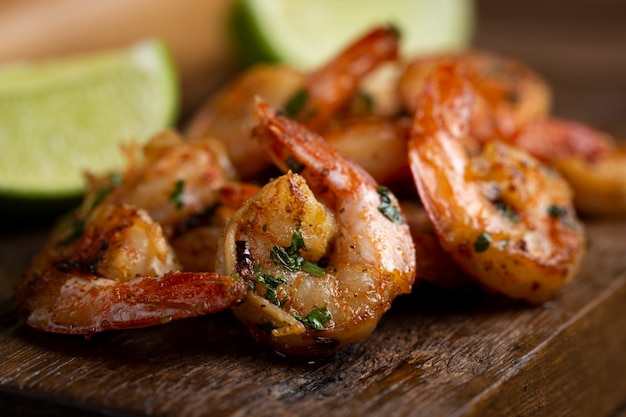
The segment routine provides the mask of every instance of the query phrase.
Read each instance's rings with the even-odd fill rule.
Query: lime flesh
[[[0,196],[34,199],[39,198],[61,198],[79,195],[84,189],[84,175],[86,171],[98,173],[120,167],[123,161],[120,143],[144,142],[153,134],[171,125],[176,116],[178,105],[178,83],[170,56],[166,47],[156,40],[150,40],[124,49],[102,52],[38,63],[11,64],[0,68]]]
[[[398,28],[402,35],[402,56],[407,58],[428,52],[459,49],[467,46],[471,39],[474,18],[472,0],[253,0],[240,0],[233,21],[233,28],[243,64],[248,65],[258,61],[283,62],[305,70],[316,68],[331,58],[357,37],[374,26],[388,24]]]

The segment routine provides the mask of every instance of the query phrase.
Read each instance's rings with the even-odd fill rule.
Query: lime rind
[[[314,69],[330,59],[358,36],[376,25],[390,24],[398,28],[402,34],[401,54],[405,57],[436,51],[462,49],[470,43],[474,25],[474,8],[472,0],[387,0],[383,3],[379,0],[344,0],[322,1],[300,0],[240,0],[233,21],[235,36],[243,64],[247,65],[260,61],[283,62],[304,70]]]
[[[281,62],[281,57],[275,53],[272,47],[265,42],[265,38],[261,31],[258,20],[254,16],[248,2],[244,1],[239,1],[234,4],[230,20],[230,29],[237,57],[241,66],[246,67],[250,66],[257,62]]]
[[[156,40],[148,40],[126,49],[98,53],[38,64],[20,64],[8,66],[0,70],[0,174],[0,195],[25,199],[68,198],[78,195],[84,191],[83,173],[88,170],[96,173],[120,167],[124,161],[119,143],[132,141],[142,143],[155,133],[171,125],[177,117],[179,89],[177,76],[173,61],[165,44]]]

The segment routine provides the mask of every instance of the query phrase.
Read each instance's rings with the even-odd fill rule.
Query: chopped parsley
[[[258,328],[267,334],[271,334],[272,330],[276,329],[278,327],[277,326],[270,322],[262,322],[257,325]]]
[[[321,267],[314,263],[304,260],[301,267],[302,271],[306,272],[310,274],[318,277],[322,276],[326,273],[325,272],[324,268]]]
[[[499,212],[506,218],[512,222],[513,223],[518,223],[520,219],[518,215],[512,207],[506,203],[499,201],[498,201],[494,203]]]
[[[296,319],[305,325],[306,328],[314,330],[324,330],[326,325],[332,321],[332,316],[329,310],[325,306],[321,308],[316,308],[309,312],[306,317],[295,316]]]
[[[390,196],[390,192],[388,188],[384,186],[380,186],[376,189],[380,197],[380,203],[378,209],[381,213],[391,221],[397,223],[401,223],[403,220],[402,216],[398,207],[392,203]]]
[[[112,186],[113,187],[117,187],[121,185],[123,180],[123,176],[119,173],[115,172],[116,173],[111,173],[108,178]]]
[[[177,209],[181,209],[184,204],[183,199],[184,191],[184,187],[185,183],[184,180],[177,180],[174,186],[174,190],[170,193],[169,198],[172,203],[174,203]]]
[[[309,92],[305,89],[301,89],[294,94],[290,98],[285,105],[284,110],[285,116],[293,118],[297,116],[301,113],[309,99]]]
[[[264,284],[266,288],[266,292],[264,298],[276,305],[280,305],[277,295],[276,290],[278,286],[282,284],[286,284],[286,281],[282,279],[269,274],[259,274],[257,278],[257,282]]]
[[[556,219],[557,218],[561,218],[566,216],[567,214],[567,209],[564,207],[554,204],[553,204],[548,207],[547,212],[549,216]]]
[[[372,114],[374,107],[374,99],[372,95],[364,91],[359,91],[355,101],[352,106],[355,113],[361,115],[368,115]]]
[[[292,235],[292,241],[290,247],[284,247],[274,246],[270,253],[270,258],[276,265],[281,265],[286,269],[292,272],[295,272],[301,270],[316,276],[321,276],[325,273],[324,269],[315,264],[304,259],[300,253],[300,249],[307,250],[300,230],[296,229]]]
[[[95,193],[87,211],[84,216],[75,218],[72,223],[71,228],[71,232],[64,238],[58,242],[63,245],[70,243],[73,240],[82,236],[85,231],[87,224],[87,220],[96,208],[96,207],[100,205],[111,192],[122,183],[122,176],[118,173],[111,173],[109,177],[110,186],[102,188]]]
[[[71,231],[67,236],[59,241],[60,245],[64,245],[69,243],[73,240],[82,236],[85,231],[86,227],[86,219],[82,218],[78,218],[72,222]]]
[[[487,250],[489,247],[492,239],[490,235],[484,232],[479,234],[474,243],[474,248],[477,253],[483,252]]]

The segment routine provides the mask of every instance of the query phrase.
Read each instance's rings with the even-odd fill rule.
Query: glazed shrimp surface
[[[389,28],[375,28],[341,51],[335,58],[311,73],[305,73],[283,65],[257,65],[245,71],[208,101],[194,116],[186,129],[186,135],[191,138],[211,137],[222,142],[241,179],[250,180],[263,173],[271,164],[262,151],[258,143],[250,139],[249,130],[257,123],[253,113],[254,97],[258,95],[275,107],[283,109],[286,113],[315,130],[323,131],[331,120],[352,103],[357,91],[366,77],[382,64],[394,60],[398,51],[398,32]],[[371,92],[377,90],[370,87]]]
[[[415,253],[409,230],[401,215],[395,197],[383,188],[379,188],[373,179],[359,167],[342,157],[320,137],[286,118],[277,115],[264,103],[258,103],[256,111],[260,126],[254,132],[277,166],[286,173],[263,188],[258,195],[249,200],[234,215],[225,230],[219,271],[223,274],[238,274],[248,283],[249,289],[243,303],[234,309],[236,316],[246,324],[257,338],[269,342],[279,351],[302,355],[320,354],[368,336],[397,295],[410,292],[415,274]]]
[[[449,62],[462,67],[475,92],[475,96],[471,107],[470,131],[473,137],[480,141],[496,138],[510,138],[517,134],[530,122],[546,117],[550,112],[552,101],[552,93],[546,81],[538,74],[522,62],[495,54],[482,51],[466,51],[457,53],[430,55],[412,60],[407,66],[399,81],[398,90],[406,109],[413,114],[417,104],[417,99],[424,87],[425,81],[434,68],[441,63]]]
[[[308,75],[307,80],[302,90],[295,93],[285,105],[285,112],[296,119],[311,130],[321,133],[325,130],[330,120],[347,107],[369,75],[386,63],[393,62],[398,58],[399,46],[399,34],[393,27],[377,27],[370,31],[343,50],[336,57],[320,68]]]
[[[108,330],[146,326],[222,310],[230,307],[241,299],[244,289],[242,282],[207,271],[213,271],[217,233],[199,234],[194,226],[199,222],[206,228],[220,228],[234,209],[228,211],[226,207],[239,207],[241,203],[234,190],[245,189],[245,185],[231,182],[233,171],[219,143],[206,139],[187,143],[176,132],[168,131],[154,137],[144,146],[141,155],[127,148],[128,168],[121,173],[90,177],[89,189],[81,206],[54,230],[48,243],[34,259],[25,276],[18,285],[15,298],[21,309],[26,312],[30,326],[53,332],[87,334]],[[207,211],[212,215],[206,224],[200,221]],[[187,234],[194,238],[194,246],[187,244]],[[172,248],[169,238],[173,238],[178,255]]]
[[[176,225],[201,212],[218,200],[219,190],[234,178],[235,172],[221,144],[210,139],[187,141],[174,131],[166,131],[153,137],[144,145],[140,156],[132,150],[127,150],[128,167],[119,174],[105,175],[98,178],[92,177],[84,207],[88,208],[94,199],[102,200],[106,203],[124,203],[145,209],[151,217],[163,227],[167,237],[171,236]]]
[[[552,165],[564,176],[571,185],[574,191],[574,202],[577,209],[583,214],[595,216],[611,216],[622,217],[626,216],[626,146],[621,145],[591,160],[575,157],[566,157],[553,161]]]
[[[210,273],[197,274],[177,271],[181,267],[166,240],[160,225],[152,220],[145,210],[126,205],[102,203],[92,208],[88,216],[78,223],[69,218],[55,229],[48,243],[34,259],[16,288],[15,298],[18,308],[26,314],[28,324],[37,329],[59,333],[90,335],[100,331],[150,326],[227,309],[239,301],[245,292],[242,282]]]
[[[547,300],[575,274],[584,251],[583,227],[576,218],[569,186],[559,175],[522,151],[496,141],[486,141],[484,148],[477,151],[467,147],[472,94],[469,86],[458,69],[451,65],[440,65],[428,80],[418,101],[409,148],[410,163],[421,198],[443,246],[466,273],[488,288],[514,298],[535,302]]]
[[[579,212],[587,215],[616,216],[626,216],[626,147],[607,134],[577,122],[555,118],[548,118],[530,123],[520,134],[510,139],[510,142],[556,168],[568,181],[574,192],[574,204]]]
[[[271,164],[264,154],[260,146],[257,142],[250,140],[250,130],[257,123],[253,114],[254,96],[259,95],[263,97],[274,106],[282,107],[286,101],[305,85],[306,74],[289,67],[280,65],[258,65],[245,71],[211,98],[207,102],[194,116],[184,131],[186,136],[193,139],[209,137],[221,142],[225,148],[229,158],[235,167],[240,178],[244,180],[249,180],[260,174]]]
[[[250,198],[259,191],[259,187],[251,184],[236,182],[229,182],[219,189],[216,202],[203,212],[190,218],[176,228],[175,233],[170,239],[171,245],[185,271],[194,271],[199,272],[215,270],[215,263],[217,256],[217,247],[223,229],[236,210],[240,208],[246,200]]]
[[[411,122],[409,118],[400,117],[396,118],[386,118],[374,116],[348,119],[334,125],[325,132],[324,136],[327,142],[343,155],[348,157],[367,171],[378,182],[382,184],[390,184],[410,176],[407,156],[407,145]]]

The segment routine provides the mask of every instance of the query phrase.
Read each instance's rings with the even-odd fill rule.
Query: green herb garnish
[[[293,118],[297,116],[301,113],[309,99],[309,94],[306,89],[302,89],[293,94],[290,99],[286,103],[284,108],[284,112],[287,117]]]
[[[519,218],[518,214],[515,212],[511,206],[503,202],[499,201],[498,201],[494,203],[499,212],[506,218],[512,222],[514,223],[518,223],[520,219]]]
[[[82,218],[73,221],[71,228],[72,229],[69,235],[59,241],[59,244],[64,245],[68,244],[73,240],[82,236],[85,230],[86,226],[86,220]]]
[[[308,329],[317,330],[324,330],[326,325],[332,321],[332,316],[327,307],[313,309],[306,317],[295,316],[296,319],[305,325]]]
[[[276,288],[282,284],[286,284],[286,281],[282,279],[269,274],[258,274],[257,281],[264,284],[266,288],[266,292],[264,297],[269,301],[276,305],[281,305],[277,297]]]
[[[109,175],[110,186],[100,189],[95,193],[87,211],[84,216],[76,218],[72,223],[71,232],[64,238],[58,242],[63,245],[70,243],[73,240],[82,236],[85,231],[88,219],[94,211],[116,187],[120,185],[122,181],[121,175],[117,173],[114,173]]]
[[[318,277],[322,276],[326,273],[325,272],[324,268],[321,267],[314,263],[304,260],[301,266],[301,270],[310,274]]]
[[[183,199],[184,191],[184,187],[185,183],[184,180],[177,180],[174,186],[174,190],[170,193],[169,198],[172,203],[174,203],[177,209],[181,209],[184,204]]]
[[[384,186],[380,186],[376,189],[380,197],[380,203],[378,209],[381,213],[391,221],[397,223],[401,223],[403,220],[403,218],[398,207],[392,203],[390,196],[390,192],[388,188]]]
[[[257,325],[258,328],[267,334],[271,334],[272,330],[276,329],[278,327],[277,326],[270,322],[262,322]]]
[[[561,218],[566,216],[567,214],[567,209],[561,206],[554,204],[553,204],[548,207],[547,212],[550,217],[555,218]]]
[[[484,233],[479,234],[474,243],[474,248],[477,253],[483,252],[487,250],[489,247],[492,239],[490,235],[487,233],[482,232]]]
[[[296,229],[292,235],[292,241],[290,247],[284,247],[274,246],[270,253],[270,258],[276,265],[281,265],[286,269],[292,272],[302,270],[316,276],[321,276],[325,273],[324,269],[315,264],[304,259],[300,253],[300,249],[307,250],[300,230]]]
[[[364,91],[359,91],[355,102],[353,106],[354,112],[358,114],[364,115],[368,115],[372,114],[374,107],[374,97],[370,94]]]
[[[111,173],[108,178],[110,183],[111,183],[112,187],[117,187],[121,185],[123,180],[123,176],[119,173]]]

